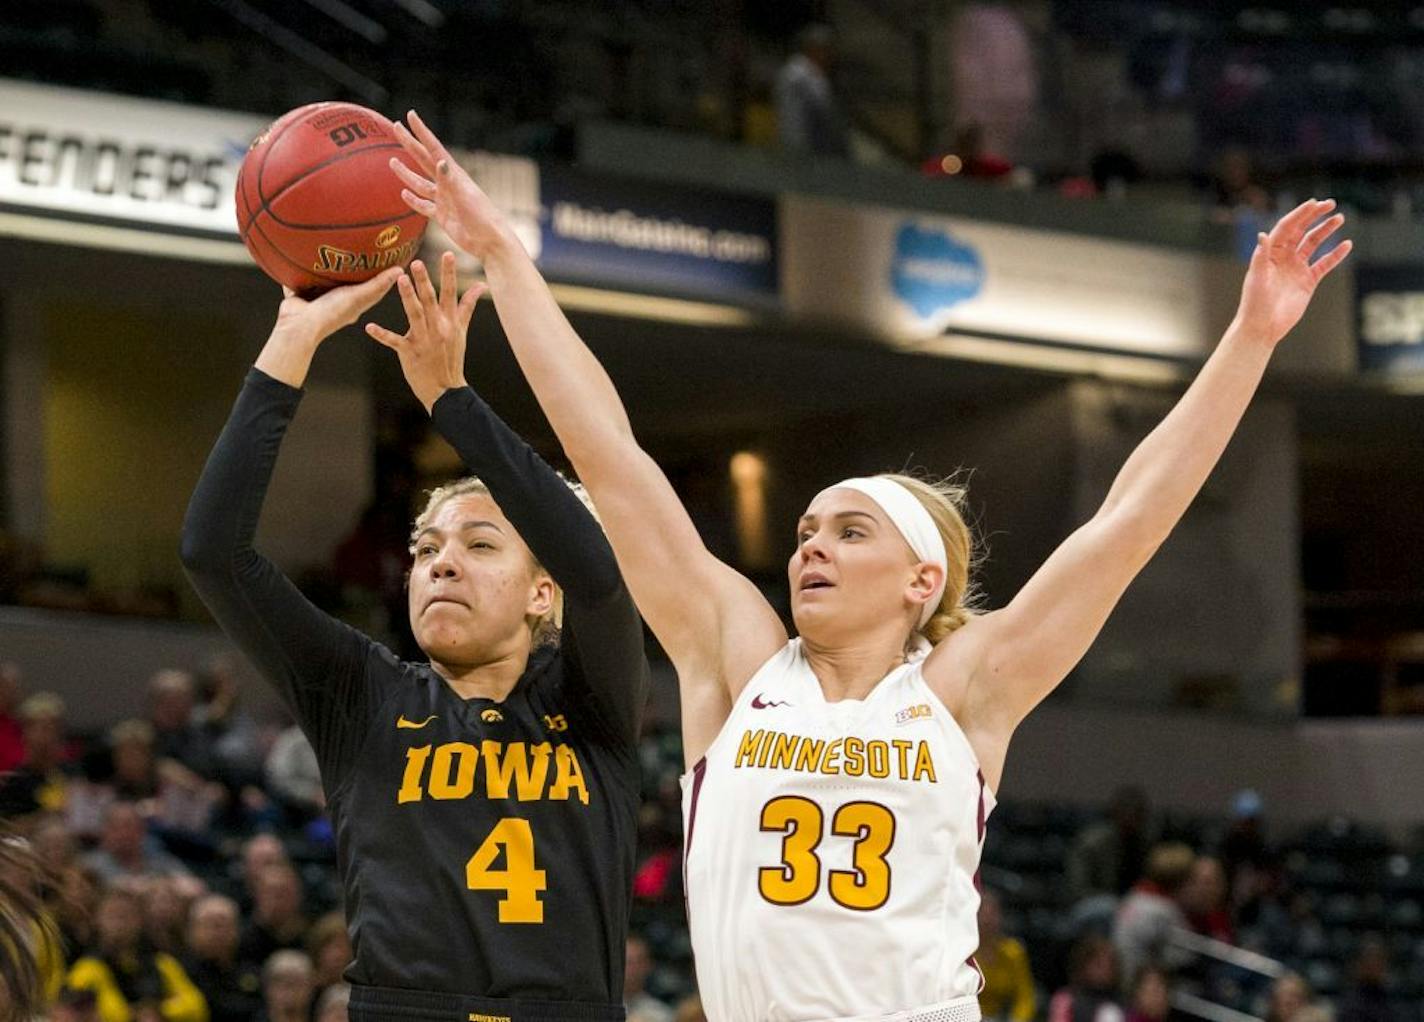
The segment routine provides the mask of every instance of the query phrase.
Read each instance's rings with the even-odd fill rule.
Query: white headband
[[[948,571],[947,556],[942,537],[931,515],[909,489],[891,479],[880,477],[848,478],[825,489],[843,488],[857,491],[872,499],[886,514],[920,561],[934,563],[941,567],[942,575],[940,582],[930,599],[923,606],[917,628],[921,630],[935,612],[943,594]]]

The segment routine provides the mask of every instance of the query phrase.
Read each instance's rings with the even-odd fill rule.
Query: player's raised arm
[[[310,302],[287,293],[275,325],[206,464],[187,509],[182,532],[181,557],[190,581],[221,627],[264,674],[277,685],[316,747],[327,783],[334,784],[352,755],[367,694],[359,689],[363,662],[373,644],[364,636],[320,611],[266,558],[254,549],[253,540],[280,443],[301,399],[301,388],[320,342],[376,303],[390,288],[401,271],[393,269],[366,283],[336,289]]]
[[[474,285],[457,302],[455,259],[448,251],[441,260],[439,294],[423,262],[417,260],[397,284],[409,327],[404,335],[370,323],[365,331],[397,354],[408,386],[432,416],[435,427],[458,452],[467,468],[489,488],[491,495],[565,597],[561,640],[566,654],[576,657],[603,719],[620,740],[636,743],[648,680],[641,624],[623,582],[611,547],[593,515],[565,481],[469,387],[464,374],[466,340],[475,305],[486,286]]]
[[[1128,458],[1097,513],[1058,548],[1006,608],[977,618],[929,657],[926,676],[944,687],[962,683],[968,724],[1007,743],[1008,736],[1026,714],[1059,683],[1084,654],[1127,587],[1173,529],[1217,463],[1258,386],[1274,348],[1303,315],[1320,281],[1345,259],[1352,244],[1347,240],[1312,262],[1319,248],[1344,222],[1339,214],[1320,220],[1335,204],[1311,199],[1284,217],[1269,234],[1260,235],[1245,278],[1237,316],[1181,400]]]
[[[414,136],[397,125],[403,143],[427,176],[416,175],[397,160],[391,165],[407,186],[404,196],[411,207],[437,220],[457,245],[482,260],[498,314],[522,369],[579,476],[590,491],[637,605],[677,668],[683,684],[684,711],[694,733],[685,746],[690,759],[719,731],[730,702],[758,666],[785,642],[785,632],[774,611],[750,582],[717,560],[707,550],[663,473],[637,444],[621,402],[607,374],[565,318],[535,266],[495,205],[454,161],[414,113],[409,117]]]

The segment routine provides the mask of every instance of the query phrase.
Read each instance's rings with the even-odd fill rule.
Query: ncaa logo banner
[[[234,188],[237,172],[251,141],[270,121],[263,117],[0,79],[0,213],[35,215],[54,219],[137,228],[193,237],[236,241]]]
[[[1358,325],[1358,357],[1361,370],[1389,373],[1424,373],[1424,266],[1387,266],[1366,264],[1355,267]]]

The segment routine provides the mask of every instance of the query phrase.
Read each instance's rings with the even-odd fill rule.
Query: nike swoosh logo
[[[774,700],[764,702],[762,693],[758,693],[754,698],[751,704],[752,708],[758,709],[762,709],[792,705],[786,702]]]
[[[397,729],[420,729],[425,727],[432,721],[437,719],[438,715],[433,715],[418,723],[408,720],[403,715],[398,718],[396,723]]]

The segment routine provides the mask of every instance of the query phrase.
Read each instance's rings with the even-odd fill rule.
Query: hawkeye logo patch
[[[402,715],[396,720],[396,727],[399,729],[421,729],[425,727],[434,720],[438,719],[438,715],[433,715],[420,722],[415,722],[407,719]]]
[[[904,725],[918,720],[927,719],[932,716],[932,709],[929,704],[922,703],[907,707],[897,712],[895,716],[895,722],[896,726]]]
[[[503,716],[501,712],[494,708],[487,708],[481,712],[480,716],[482,721],[489,723],[498,723],[503,721]]]

